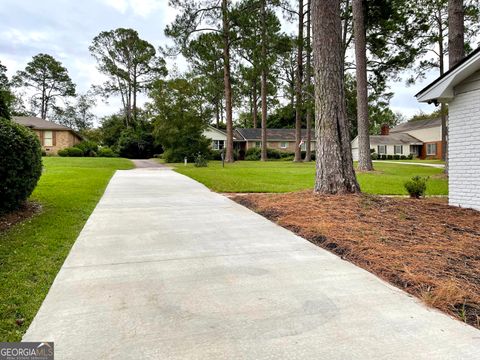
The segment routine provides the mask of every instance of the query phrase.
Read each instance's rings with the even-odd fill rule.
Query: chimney
[[[383,124],[381,127],[381,135],[389,135],[389,125],[387,124]]]

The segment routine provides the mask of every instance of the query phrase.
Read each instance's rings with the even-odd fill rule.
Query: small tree
[[[38,54],[33,57],[32,61],[29,62],[24,70],[18,71],[13,80],[14,85],[18,87],[24,87],[32,89],[35,92],[31,99],[32,106],[34,110],[42,119],[46,119],[48,113],[52,106],[55,105],[57,99],[75,96],[75,85],[72,81],[66,68],[58,61],[50,55],[46,54]]]
[[[168,162],[181,162],[186,156],[191,162],[200,153],[206,156],[209,151],[210,141],[202,135],[203,131],[207,126],[207,122],[212,112],[211,104],[205,104],[202,97],[198,95],[197,88],[198,84],[195,78],[188,77],[186,78],[178,78],[167,81],[158,81],[150,95],[154,102],[149,106],[155,114],[154,119],[154,134],[157,142],[161,144],[164,150],[164,159]]]

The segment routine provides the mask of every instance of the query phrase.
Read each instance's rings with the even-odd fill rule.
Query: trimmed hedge
[[[84,155],[83,151],[77,147],[68,147],[66,148],[58,151],[58,155],[62,157],[83,157]]]
[[[12,210],[20,206],[29,196],[36,186],[42,171],[42,154],[40,142],[37,136],[34,132],[23,126],[6,119],[0,118],[0,213]]]
[[[103,148],[99,148],[99,149],[97,152],[97,156],[100,157],[118,157],[118,154],[114,152],[111,148],[107,147],[101,147]]]

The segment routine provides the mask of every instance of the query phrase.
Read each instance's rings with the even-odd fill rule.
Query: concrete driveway
[[[367,272],[314,245],[194,181],[171,170],[165,168],[122,171],[116,173],[73,247],[35,319],[24,337],[25,341],[55,341],[56,359],[364,359],[477,359],[480,351],[480,331],[424,306],[418,301]]]

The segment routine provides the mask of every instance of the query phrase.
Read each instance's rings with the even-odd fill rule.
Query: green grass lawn
[[[418,159],[414,159],[408,160],[408,159],[406,160],[376,160],[379,161],[389,161],[408,162],[413,163],[436,164],[440,164],[444,165],[445,163],[445,161],[437,159],[424,159],[426,160]]]
[[[190,164],[185,167],[183,164],[174,164],[175,171],[188,176],[204,184],[211,189],[218,192],[288,192],[314,188],[315,163],[295,163],[288,161],[272,161],[263,163],[258,161],[239,161],[232,164],[226,164],[224,169],[219,161],[210,161],[207,168],[197,168]],[[375,173],[358,173],[357,175],[363,192],[374,194],[395,195],[406,195],[407,193],[404,188],[404,183],[415,175],[426,176],[430,177],[427,190],[427,195],[446,195],[448,191],[447,181],[444,177],[442,169],[412,165],[385,163],[374,163]]]
[[[41,213],[26,221],[0,234],[0,341],[19,341],[34,317],[77,236],[103,193],[110,178],[117,169],[129,169],[134,167],[129,160],[111,158],[70,158],[48,157],[43,159],[44,171],[38,185],[30,199],[42,205],[43,209]],[[26,319],[22,326],[16,324],[16,319]]]

